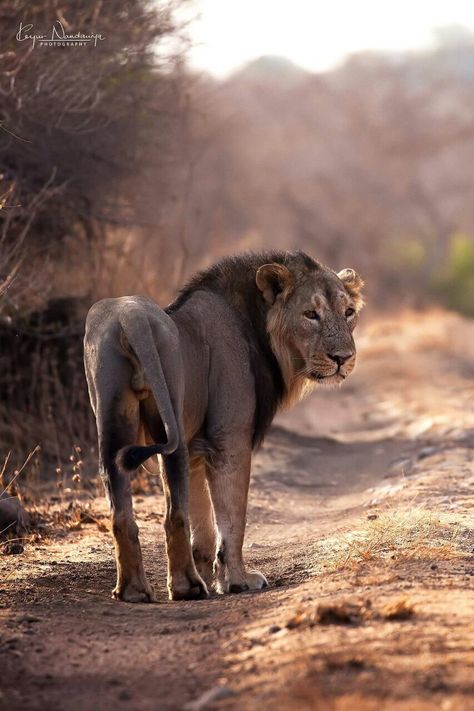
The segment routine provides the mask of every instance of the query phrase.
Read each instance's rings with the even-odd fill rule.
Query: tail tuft
[[[144,446],[137,446],[133,445],[122,448],[117,454],[116,459],[117,466],[121,469],[128,472],[133,472],[140,466],[150,457],[154,455],[166,453],[167,448],[167,444],[156,444],[158,445]]]

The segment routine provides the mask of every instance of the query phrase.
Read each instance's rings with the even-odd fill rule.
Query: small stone
[[[9,543],[7,542],[4,547],[3,551],[4,555],[15,555],[22,554],[24,551],[24,547],[21,543],[15,542]]]
[[[281,627],[275,624],[269,627],[268,631],[270,634],[274,634],[280,631],[281,629]]]
[[[32,615],[24,615],[18,619],[18,622],[23,623],[21,622],[31,623],[40,622],[41,620],[40,618]]]
[[[433,570],[437,570],[438,569],[438,565],[436,563],[432,563],[434,564],[431,564],[430,568]]]

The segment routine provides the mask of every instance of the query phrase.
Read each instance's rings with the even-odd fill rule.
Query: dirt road
[[[51,519],[40,540],[27,544],[22,555],[1,556],[0,620],[0,709],[87,709],[259,709],[466,710],[474,708],[474,541],[472,515],[474,500],[474,324],[444,313],[432,313],[374,320],[361,334],[359,368],[340,391],[320,391],[294,411],[281,416],[254,462],[245,553],[250,564],[266,573],[272,587],[264,593],[218,596],[205,601],[172,603],[166,600],[161,498],[158,492],[137,495],[136,508],[147,570],[159,596],[156,605],[133,605],[110,600],[114,577],[111,537],[104,529],[105,504],[99,497],[90,502],[93,518],[65,527]]]

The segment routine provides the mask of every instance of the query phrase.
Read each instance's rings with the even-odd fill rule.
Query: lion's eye
[[[355,310],[352,308],[348,308],[345,313],[345,317],[348,318],[352,317],[355,313]]]
[[[310,320],[314,320],[318,321],[321,319],[320,318],[317,312],[313,310],[307,310],[309,311],[305,311],[303,315],[308,319]]]

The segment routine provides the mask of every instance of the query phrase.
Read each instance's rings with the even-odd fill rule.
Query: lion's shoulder
[[[285,396],[285,387],[280,366],[272,347],[267,331],[266,308],[256,283],[256,273],[262,265],[273,262],[284,263],[292,258],[311,259],[305,255],[293,255],[287,252],[276,251],[239,255],[226,258],[194,276],[180,292],[175,300],[167,307],[166,312],[172,316],[196,303],[195,313],[197,318],[212,326],[208,331],[208,338],[222,349],[223,345],[234,353],[238,351],[245,354],[252,372],[256,406],[254,418],[253,437],[254,447],[261,443],[265,434]],[[236,325],[230,338],[223,323],[226,319],[225,311]],[[235,397],[237,402],[240,394],[236,392]],[[227,333],[224,339],[224,329]]]

